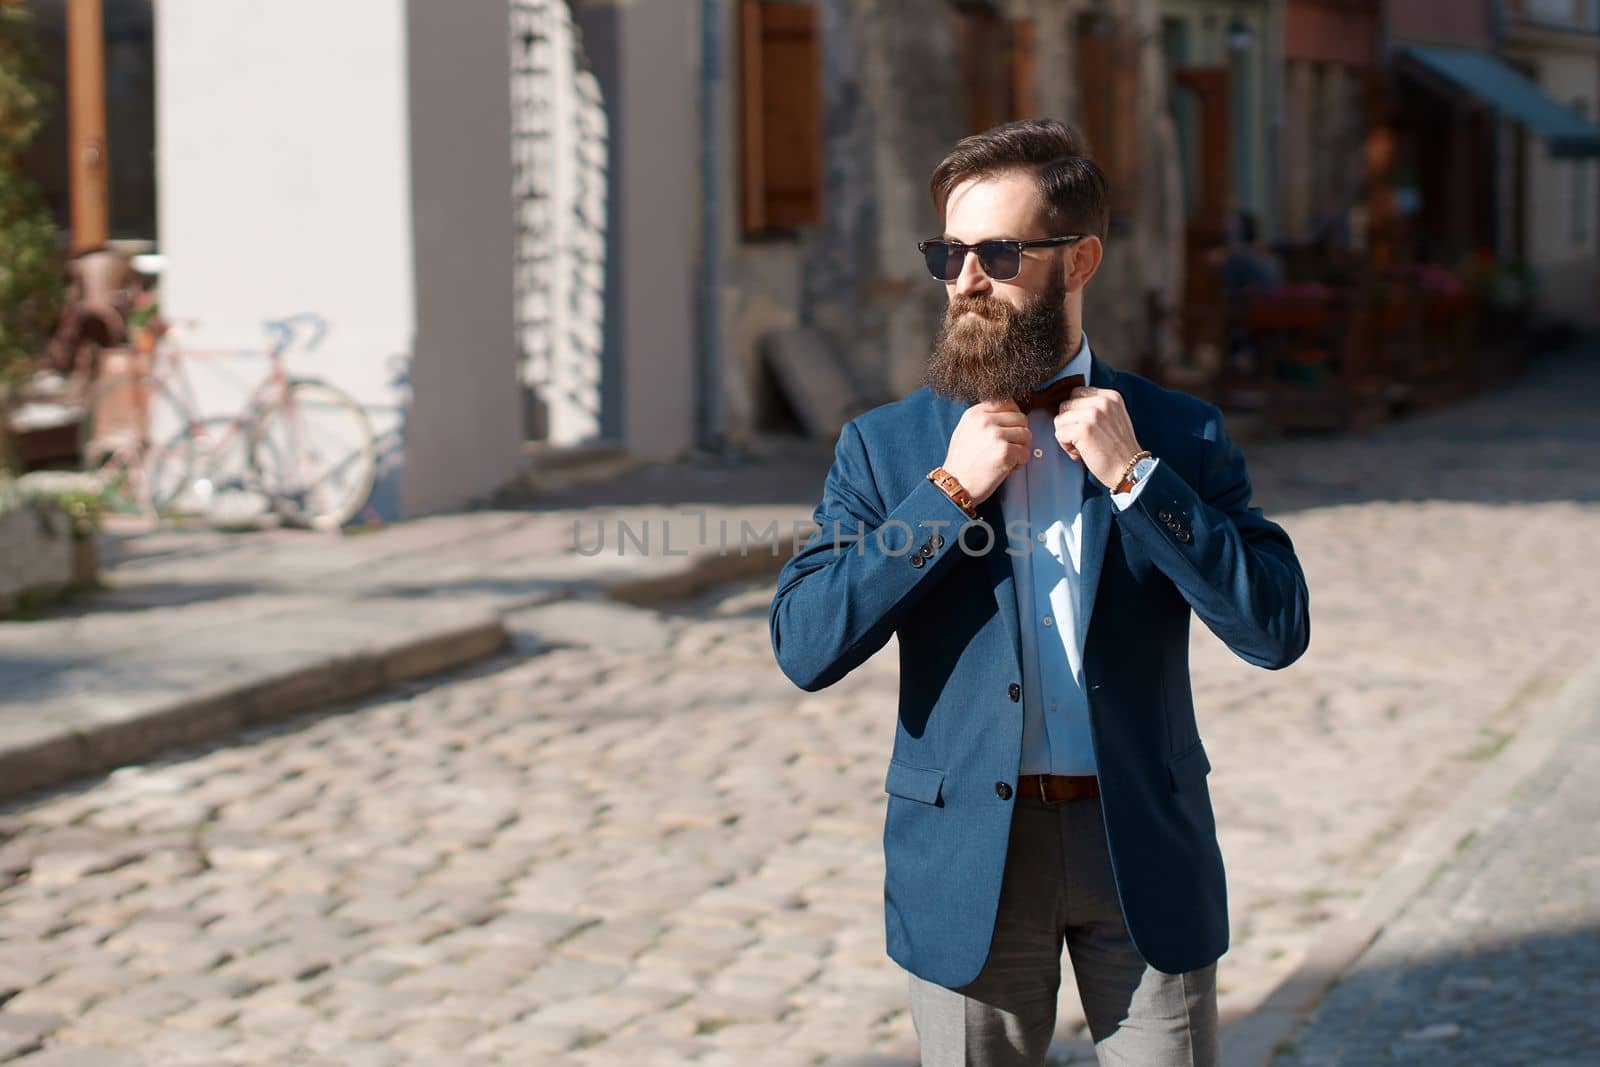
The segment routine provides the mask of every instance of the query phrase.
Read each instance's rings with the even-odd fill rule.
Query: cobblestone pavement
[[[1600,792],[1594,788],[1593,770],[1600,758],[1600,703],[1594,705],[1568,740],[1465,845],[1432,882],[1378,938],[1320,1006],[1309,1024],[1274,1062],[1279,1067],[1386,1064],[1575,1067],[1600,1063]]]
[[[598,603],[554,603],[514,617],[527,638],[517,651],[476,671],[39,797],[0,816],[0,1058],[38,1066],[190,1063],[374,1065],[385,1064],[910,1064],[915,1049],[901,972],[884,956],[881,905],[882,780],[893,732],[897,663],[893,645],[827,692],[798,692],[773,665],[765,624],[771,585],[762,582],[662,614]],[[1501,393],[1363,436],[1247,446],[1260,504],[1293,535],[1310,580],[1314,632],[1308,656],[1281,673],[1249,668],[1196,623],[1190,662],[1230,879],[1234,942],[1219,971],[1223,1013],[1235,1018],[1260,1000],[1403,847],[1407,829],[1436,810],[1509,739],[1544,683],[1567,675],[1600,625],[1588,546],[1600,532],[1600,434],[1584,406],[1600,377],[1591,352],[1549,362]],[[1081,1021],[1066,982],[1057,1061],[1082,1057]]]

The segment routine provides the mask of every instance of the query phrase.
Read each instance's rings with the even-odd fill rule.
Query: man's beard
[[[925,381],[935,392],[968,403],[1019,397],[1057,371],[1066,343],[1064,266],[1059,263],[1046,290],[1019,309],[993,296],[955,296],[950,302],[925,373]],[[977,316],[966,316],[967,311],[977,311]]]

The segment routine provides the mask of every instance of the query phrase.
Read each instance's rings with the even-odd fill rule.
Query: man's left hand
[[[1102,485],[1114,489],[1129,461],[1140,450],[1121,394],[1108,388],[1078,387],[1061,405],[1053,421],[1056,440],[1071,458],[1081,461]]]

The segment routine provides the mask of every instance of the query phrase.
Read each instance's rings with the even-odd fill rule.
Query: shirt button
[[[1014,682],[1009,684],[1007,692],[1010,699],[1014,702],[1020,700],[1021,692],[1020,684]]]
[[[1043,453],[1042,449],[1036,447],[1033,451],[1033,455],[1036,459],[1042,457]]]
[[[1003,781],[1000,781],[995,784],[995,791],[997,796],[1003,800],[1008,800],[1012,794],[1012,790],[1009,784]]]
[[[1043,624],[1047,627],[1053,626],[1053,620],[1051,616],[1047,615],[1043,617]]]

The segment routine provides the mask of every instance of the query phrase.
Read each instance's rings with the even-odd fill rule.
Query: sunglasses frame
[[[917,241],[917,249],[926,257],[929,248],[936,245],[946,246],[948,253],[959,248],[960,252],[957,262],[964,264],[967,253],[975,251],[978,255],[980,268],[992,281],[1009,281],[1021,274],[1022,252],[1027,248],[1065,245],[1086,238],[1086,234],[1061,236],[1035,239],[988,239],[969,245],[962,242],[939,238]],[[979,248],[986,246],[1001,246],[1016,253],[1018,261],[1017,271],[1005,277],[1000,277],[990,271]],[[960,269],[955,278],[945,278],[934,272],[930,265],[929,270],[934,279],[948,284],[960,278]]]

